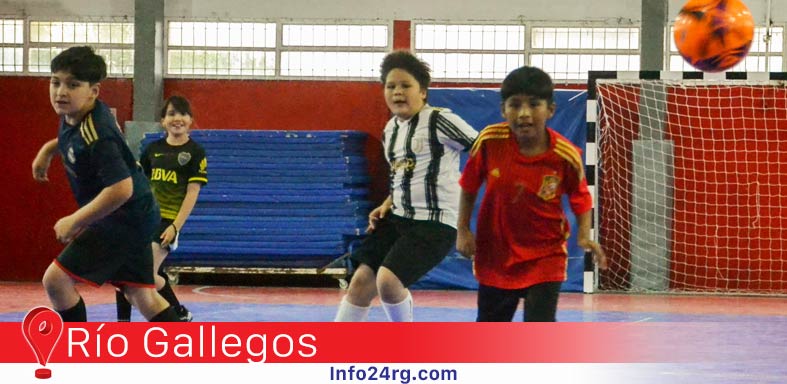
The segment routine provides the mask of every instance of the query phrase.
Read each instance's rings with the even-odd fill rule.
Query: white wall
[[[460,21],[527,21],[531,22],[586,21],[593,24],[623,25],[638,24],[641,17],[641,1],[665,1],[660,0],[428,0],[167,0],[165,11],[168,17],[244,18],[305,19],[422,20],[426,19]],[[27,15],[41,17],[62,18],[80,16],[134,16],[134,0],[0,0],[0,16],[12,16]],[[772,19],[778,24],[787,22],[787,0],[771,0]],[[768,0],[745,0],[759,24],[764,24]],[[670,18],[674,17],[685,0],[669,0]]]
[[[502,20],[507,21],[530,20],[564,20],[568,18],[573,20],[606,21],[617,23],[619,19],[627,19],[640,20],[640,0],[488,0],[484,1],[472,0],[396,0],[392,1],[376,0],[305,0],[280,1],[233,0],[221,2],[222,6],[217,6],[217,0],[172,0],[167,2],[166,10],[168,15],[244,17],[252,16],[248,10],[255,9],[254,17],[288,18],[367,19],[400,20],[433,19],[438,20]]]
[[[92,1],[88,0],[0,0],[0,15],[7,16],[31,16],[51,18],[65,18],[79,16],[133,16],[134,10],[134,0],[96,0]]]
[[[750,10],[754,18],[755,22],[759,25],[764,25],[766,18],[766,12],[768,8],[768,0],[743,0]],[[776,23],[784,23],[787,19],[787,0],[771,0],[771,18]],[[670,10],[671,17],[675,17],[683,5],[687,1],[683,0],[669,0]],[[660,1],[658,0],[641,0],[644,1]]]

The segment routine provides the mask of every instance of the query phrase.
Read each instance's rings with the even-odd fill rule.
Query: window
[[[19,19],[0,19],[0,72],[23,72],[23,50],[24,38],[23,31],[24,21]]]
[[[639,36],[639,28],[609,28],[591,27],[587,28],[571,27],[533,27],[531,31],[531,42],[530,65],[541,68],[556,80],[586,80],[588,70],[597,70],[635,71],[640,69]]]
[[[218,75],[241,76],[273,76],[275,72],[276,23],[230,22],[185,22],[169,21],[168,26],[167,73],[181,75]]]
[[[525,27],[520,25],[454,25],[432,24],[415,24],[415,53],[432,67],[432,78],[450,80],[477,80],[500,81],[512,70],[524,65],[525,39]]]
[[[784,39],[783,37],[784,27],[771,27],[770,32],[771,36],[769,46],[766,46],[766,27],[756,27],[754,36],[750,50],[746,58],[728,71],[739,72],[778,72],[783,70],[783,49]],[[670,42],[669,63],[669,71],[698,71],[682,58],[678,52],[673,37],[673,32],[671,27],[668,38]],[[766,70],[766,59],[768,62],[768,66]]]
[[[133,52],[134,36],[134,22],[114,22],[30,21],[30,42],[28,68],[29,72],[49,72],[51,59],[68,47],[85,44],[93,46],[98,54],[106,58],[108,75],[127,76],[133,75],[134,56]]]
[[[281,76],[306,77],[369,78],[378,77],[380,64],[389,47],[388,25],[325,25],[303,24],[283,24],[282,29]]]

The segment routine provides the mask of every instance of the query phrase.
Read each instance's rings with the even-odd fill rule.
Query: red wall
[[[49,102],[47,77],[0,77],[0,91],[3,95],[3,101],[0,105],[0,125],[3,129],[3,149],[0,153],[0,162],[3,170],[0,174],[0,219],[4,225],[0,235],[0,280],[39,280],[46,267],[63,247],[55,241],[53,227],[57,219],[72,212],[76,207],[59,158],[55,158],[49,173],[50,183],[38,184],[32,180],[31,164],[41,144],[57,136],[58,120]],[[132,80],[113,80],[102,83],[101,98],[117,109],[119,118],[129,120],[131,113]]]

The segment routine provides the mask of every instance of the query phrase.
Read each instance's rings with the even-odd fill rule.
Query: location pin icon
[[[28,312],[23,321],[22,326],[22,332],[35,354],[39,364],[46,366],[51,354],[61,335],[63,328],[63,321],[59,314],[51,309],[46,307],[36,307]],[[47,379],[51,377],[51,370],[46,368],[40,368],[35,371],[35,377],[41,379]]]

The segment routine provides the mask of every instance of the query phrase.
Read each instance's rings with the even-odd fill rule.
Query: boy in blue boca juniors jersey
[[[51,62],[50,100],[55,111],[61,118],[58,137],[44,144],[33,162],[33,178],[40,182],[48,181],[47,172],[53,156],[59,149],[72,191],[80,208],[72,214],[58,220],[54,226],[56,238],[67,246],[45,271],[43,284],[54,308],[66,322],[87,321],[85,304],[75,286],[77,282],[98,286],[108,282],[122,289],[131,302],[138,308],[145,318],[151,321],[180,321],[175,311],[154,289],[152,253],[150,243],[160,220],[159,211],[146,178],[129,149],[108,106],[98,99],[100,83],[106,76],[106,63],[89,47],[72,47],[57,55]]]

